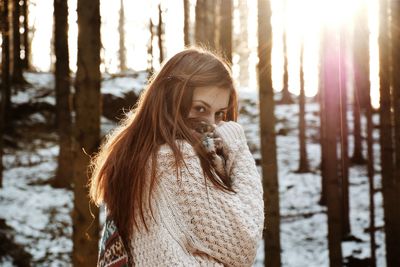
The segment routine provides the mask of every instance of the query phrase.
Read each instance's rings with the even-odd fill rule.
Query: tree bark
[[[293,100],[289,91],[288,82],[288,65],[287,44],[286,23],[286,19],[285,20],[284,25],[285,25],[283,34],[282,39],[283,37],[283,47],[284,65],[283,84],[282,93],[282,97],[279,103],[284,104],[292,104]],[[287,2],[288,1],[284,0],[284,16],[286,17],[287,11]]]
[[[233,17],[232,19],[233,11],[233,5],[232,0],[220,0],[220,14],[219,37],[219,48],[222,54],[227,61],[232,65],[232,25]]]
[[[195,25],[195,34],[196,44],[207,47],[212,50],[216,49],[216,32],[217,27],[216,20],[216,6],[214,1],[208,0],[197,0],[195,10],[196,14]]]
[[[184,43],[185,47],[189,46],[190,44],[190,38],[189,34],[190,24],[190,4],[189,0],[183,0],[184,12]]]
[[[399,208],[400,198],[399,193],[396,188],[398,182],[394,174],[394,153],[393,130],[391,106],[390,77],[390,47],[389,43],[388,0],[380,0],[380,29],[379,34],[380,82],[380,135],[381,157],[382,190],[383,196],[384,212],[386,247],[387,267],[400,266],[400,259],[399,255],[400,247],[400,243],[399,230],[400,224],[397,213]]]
[[[54,49],[56,58],[55,67],[55,81],[56,103],[56,119],[59,138],[59,147],[58,166],[55,178],[53,182],[53,187],[69,188],[71,185],[73,173],[71,167],[71,162],[73,161],[72,146],[72,126],[70,96],[70,78],[69,59],[68,36],[68,2],[61,0],[54,0]]]
[[[324,164],[326,172],[326,183],[328,223],[328,242],[330,267],[342,266],[341,238],[342,234],[342,198],[340,190],[338,171],[337,140],[338,111],[339,97],[338,93],[340,84],[339,62],[338,58],[339,54],[339,49],[340,43],[334,29],[326,27],[323,33],[322,56],[322,71],[321,71],[323,83],[325,112],[323,114],[325,122],[325,138],[326,158]]]
[[[258,0],[258,55],[259,59],[258,68],[258,75],[260,106],[260,127],[261,141],[262,169],[265,209],[264,244],[265,266],[274,267],[281,266],[280,228],[279,193],[276,143],[274,103],[271,71],[272,27],[270,23],[271,15],[271,10],[270,1],[266,0]]]
[[[347,52],[347,47],[346,40],[348,39],[348,35],[346,30],[342,25],[341,29],[340,48],[340,53],[339,57],[340,61],[339,71],[340,81],[340,91],[339,89],[340,97],[340,101],[340,122],[341,164],[341,171],[342,203],[342,217],[343,219],[342,236],[344,239],[349,236],[351,231],[350,218],[349,188],[349,165],[348,142],[347,105],[347,95],[348,91],[347,86],[347,68],[346,64]]]
[[[400,31],[399,27],[400,23],[400,1],[391,1],[391,15],[392,19],[391,21],[392,51],[391,49],[392,57],[392,79],[394,122],[395,126],[394,130],[395,144],[395,183],[397,186],[397,191],[396,195],[400,197],[400,78],[398,74],[400,73]],[[396,242],[396,251],[399,252],[400,250],[400,205],[397,205],[397,212],[392,216],[396,216]],[[400,261],[398,258],[396,264],[400,265]]]
[[[154,27],[152,19],[150,17],[149,24],[150,38],[148,47],[147,52],[148,53],[147,57],[148,61],[148,65],[147,69],[148,77],[150,77],[154,71],[154,67],[153,62],[154,58],[153,51],[153,45],[154,33],[153,29]]]
[[[89,166],[90,158],[88,155],[91,155],[97,151],[100,141],[100,116],[101,112],[100,103],[101,98],[100,93],[100,84],[101,80],[100,67],[100,50],[101,46],[100,31],[100,5],[99,0],[78,0],[77,5],[78,28],[79,26],[78,42],[77,70],[75,84],[76,92],[75,97],[76,117],[76,121],[74,136],[75,154],[74,159],[74,188],[73,235],[73,253],[72,257],[74,266],[96,266],[98,251],[99,231],[98,208],[94,207],[89,200],[87,190]]]
[[[158,37],[159,55],[159,59],[160,65],[164,60],[164,55],[163,40],[164,36],[163,25],[162,13],[161,4],[159,4],[158,7],[158,22],[157,33]]]
[[[9,4],[8,0],[4,0],[1,5],[1,22],[2,44],[2,56],[1,89],[0,116],[0,189],[3,184],[3,174],[4,168],[3,163],[4,147],[3,136],[4,138],[5,129],[10,120],[7,114],[11,114],[10,111],[11,101],[10,78],[10,69],[9,34],[10,34],[9,27]]]
[[[22,11],[22,15],[24,19],[23,22],[23,30],[24,28],[23,39],[24,54],[23,63],[23,68],[26,69],[30,69],[30,56],[31,58],[30,51],[29,32],[29,22],[28,24],[29,18],[29,0],[23,0]]]
[[[23,72],[22,70],[23,64],[20,54],[21,52],[21,35],[19,31],[20,25],[20,9],[19,0],[14,0],[13,3],[12,15],[13,43],[13,58],[12,71],[12,75],[11,79],[13,84],[19,85],[24,83]]]
[[[234,7],[239,11],[240,29],[240,35],[236,35],[235,42],[234,40],[235,47],[234,49],[240,57],[239,64],[240,68],[239,77],[238,84],[239,82],[240,87],[249,87],[249,62],[250,52],[248,38],[249,40],[248,33],[248,9],[247,1],[238,1],[238,6]]]
[[[127,70],[126,61],[126,56],[125,37],[125,28],[124,30],[125,24],[125,17],[124,4],[123,0],[120,0],[119,22],[118,28],[119,34],[119,49],[118,53],[119,55],[120,71],[122,71],[122,72]]]
[[[306,134],[305,108],[305,100],[304,77],[303,67],[304,47],[304,42],[301,43],[300,62],[300,84],[299,107],[299,138],[300,150],[299,148],[300,156],[298,172],[303,173],[309,172],[309,166],[307,157]]]

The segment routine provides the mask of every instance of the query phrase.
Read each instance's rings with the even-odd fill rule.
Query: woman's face
[[[188,118],[200,118],[206,121],[211,124],[217,124],[225,119],[227,112],[229,103],[230,93],[229,89],[222,88],[214,86],[207,86],[205,87],[199,87],[195,88],[193,92],[193,96],[191,108],[189,114]]]

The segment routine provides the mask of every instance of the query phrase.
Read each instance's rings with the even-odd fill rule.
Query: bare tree
[[[154,70],[153,59],[154,61],[153,49],[154,31],[154,25],[152,20],[150,17],[149,24],[150,37],[147,52],[147,60],[148,64],[147,69],[148,76],[150,77]]]
[[[125,24],[125,15],[124,4],[123,0],[120,0],[119,22],[118,28],[119,34],[119,52],[118,50],[119,58],[119,65],[121,71],[126,71],[127,68],[126,63],[126,56],[125,37],[125,28],[124,30]]]
[[[270,21],[272,15],[270,1],[266,0],[258,0],[258,55],[259,59],[258,68],[258,77],[260,105],[260,128],[261,142],[262,170],[264,194],[265,210],[264,245],[265,266],[274,267],[281,265],[280,227],[279,198],[278,173],[276,150],[276,139],[275,126],[274,103],[271,71],[272,29]]]
[[[303,66],[304,48],[304,43],[303,40],[301,44],[300,61],[300,84],[299,107],[299,138],[300,150],[299,148],[300,156],[298,172],[303,173],[309,172],[309,166],[307,156],[306,136],[305,105],[305,99],[304,76]]]
[[[184,45],[189,47],[190,43],[189,31],[190,27],[190,0],[183,0],[184,12]]]
[[[23,70],[22,72],[23,63],[20,55],[21,53],[21,35],[19,31],[20,27],[20,5],[19,0],[13,0],[12,11],[12,26],[13,38],[12,36],[13,43],[12,52],[13,50],[12,70],[11,79],[13,84],[19,85],[25,83],[23,76]]]
[[[323,85],[324,106],[325,134],[323,142],[326,150],[326,161],[324,161],[324,166],[326,173],[326,190],[328,221],[328,242],[330,266],[342,266],[341,235],[342,237],[342,198],[340,192],[338,169],[337,140],[337,127],[339,120],[338,112],[340,79],[339,66],[339,59],[338,61],[340,43],[334,30],[326,25],[323,33],[322,52],[321,73],[324,86]]]
[[[293,103],[293,100],[289,91],[288,82],[288,65],[287,44],[287,39],[286,26],[284,28],[282,39],[283,37],[283,48],[284,64],[283,85],[282,93],[282,97],[279,103],[284,104],[289,104]],[[284,12],[285,20],[284,25],[286,25],[287,3],[287,0],[284,0]]]
[[[157,33],[158,37],[159,55],[159,59],[160,65],[164,60],[164,52],[163,43],[164,33],[162,13],[161,4],[159,4],[158,7],[158,22]]]
[[[2,52],[2,57],[1,64],[2,62],[1,83],[1,90],[0,113],[0,189],[3,184],[3,156],[4,146],[3,139],[5,131],[6,125],[10,120],[6,114],[10,114],[11,101],[10,78],[10,66],[9,33],[9,4],[8,0],[4,0],[1,4],[1,12],[0,16],[1,20],[2,46],[1,44]]]
[[[238,5],[234,8],[239,12],[240,30],[240,34],[235,36],[234,43],[235,49],[234,47],[235,52],[239,55],[240,58],[239,63],[240,69],[238,83],[239,81],[240,86],[249,86],[249,62],[250,52],[248,38],[249,40],[248,31],[248,10],[249,10],[247,1],[238,1]]]
[[[23,24],[23,30],[24,28],[23,37],[24,56],[23,59],[23,68],[26,69],[30,69],[30,64],[31,60],[30,59],[31,55],[30,51],[29,32],[29,22],[28,24],[29,18],[29,0],[23,0],[22,8]]]
[[[100,30],[100,0],[78,0],[77,4],[78,28],[79,26],[78,43],[77,70],[75,84],[76,91],[75,96],[76,123],[74,137],[75,152],[74,161],[74,184],[73,239],[73,250],[72,259],[74,266],[96,266],[98,252],[99,230],[98,209],[92,205],[89,200],[87,191],[88,177],[88,168],[90,160],[90,155],[97,151],[100,141],[100,116],[101,112],[100,105],[101,100],[100,89],[101,76],[100,71],[100,51],[101,47]]]
[[[233,5],[232,0],[220,0],[220,13],[219,36],[219,49],[222,53],[228,62],[232,63],[232,37]]]
[[[390,54],[388,10],[388,0],[380,0],[380,24],[379,34],[380,82],[380,135],[381,157],[382,191],[383,195],[386,247],[387,267],[400,266],[400,259],[399,255],[400,247],[400,231],[399,210],[400,196],[397,187],[398,179],[396,179],[394,171],[394,151],[392,115],[391,109],[392,109],[390,86]]]
[[[73,161],[72,148],[72,126],[70,96],[70,78],[69,59],[68,36],[68,2],[61,0],[54,0],[54,49],[56,58],[55,67],[55,80],[57,127],[58,131],[60,152],[58,158],[58,166],[55,178],[53,182],[53,186],[66,188],[71,186],[73,172],[71,168],[71,162]]]
[[[196,44],[207,47],[213,50],[217,49],[216,48],[217,40],[217,36],[216,9],[217,5],[215,5],[215,1],[209,0],[197,0],[195,10],[196,15],[195,22],[195,36]]]

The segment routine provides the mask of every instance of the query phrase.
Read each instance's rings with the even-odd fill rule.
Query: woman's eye
[[[220,111],[216,113],[215,112],[215,116],[219,119],[225,119],[225,112],[224,111]]]
[[[204,107],[200,106],[196,106],[195,109],[197,112],[202,113],[206,111],[206,109]]]

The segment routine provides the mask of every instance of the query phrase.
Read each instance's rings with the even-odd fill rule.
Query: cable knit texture
[[[139,232],[135,231],[131,244],[133,257],[136,266],[252,266],[261,237],[264,219],[263,208],[262,187],[260,177],[257,171],[254,160],[248,148],[242,127],[235,122],[227,122],[217,127],[217,132],[224,142],[224,150],[228,158],[229,172],[233,182],[233,188],[237,193],[227,193],[215,187],[210,181],[206,180],[198,158],[192,146],[184,141],[177,141],[183,154],[185,163],[177,169],[172,151],[167,145],[161,146],[157,160],[157,184],[151,200],[153,209],[154,220],[150,211],[146,209],[145,218],[148,228],[147,232],[142,224]]]

